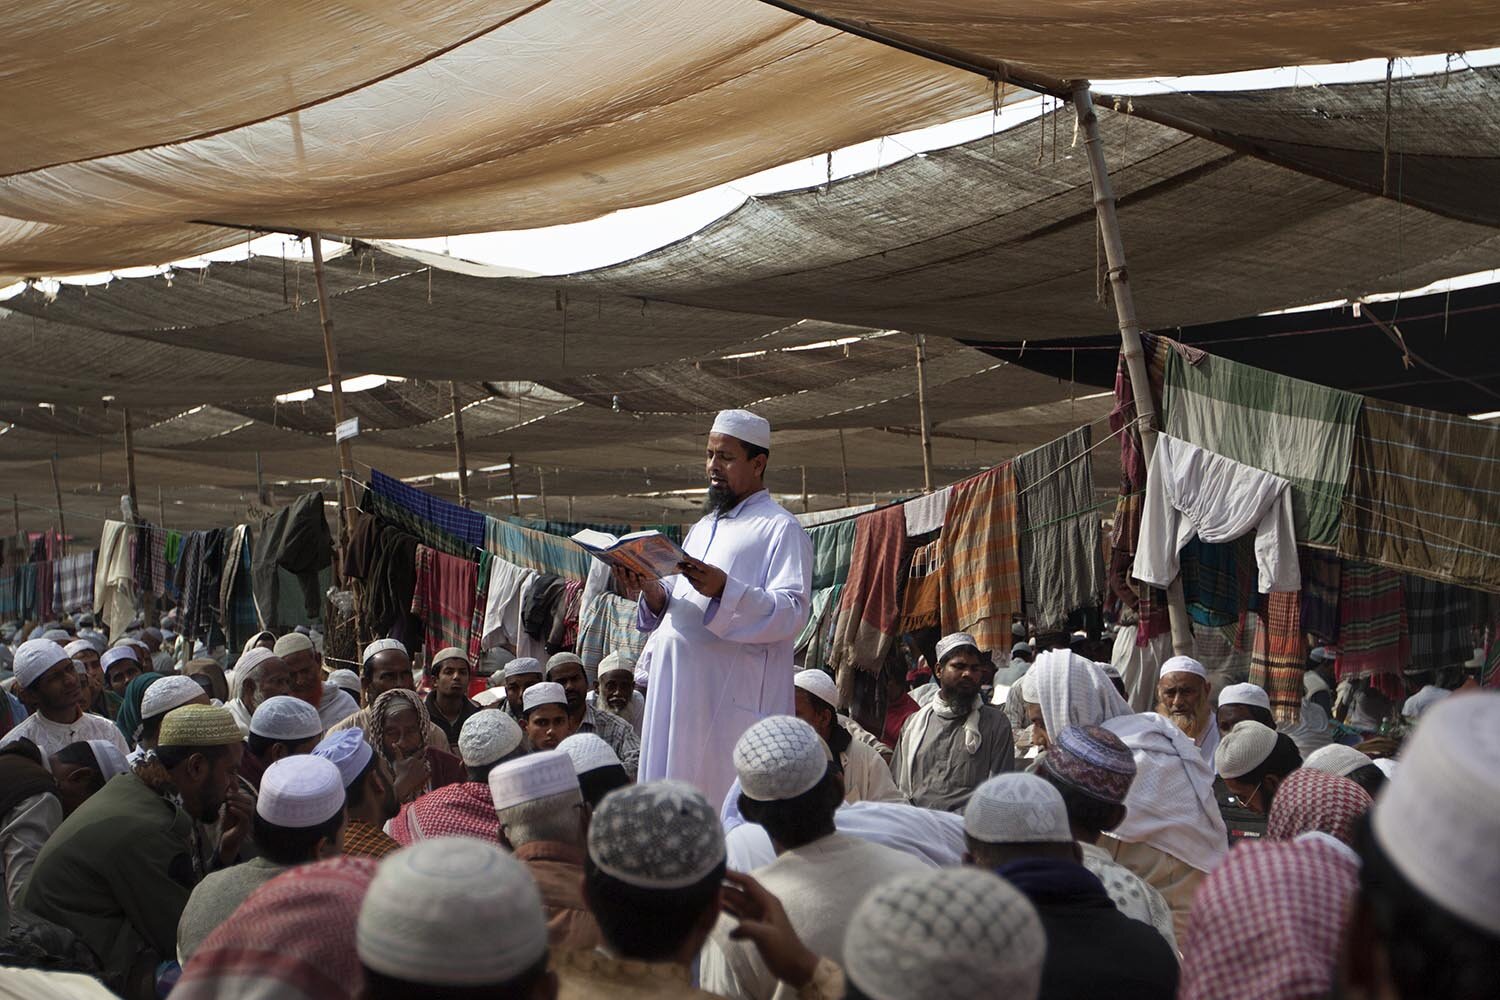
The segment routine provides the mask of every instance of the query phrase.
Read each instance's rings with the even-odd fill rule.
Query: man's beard
[[[739,499],[727,485],[716,485],[710,484],[703,503],[703,511],[705,515],[720,515],[726,513],[736,505]]]
[[[1209,717],[1207,712],[1201,710],[1196,713],[1181,713],[1168,711],[1164,708],[1159,711],[1165,715],[1178,728],[1195,741],[1205,732],[1205,725]]]
[[[949,690],[945,688],[940,690],[940,697],[950,706],[957,709],[966,714],[972,711],[979,696],[977,692],[972,694]]]

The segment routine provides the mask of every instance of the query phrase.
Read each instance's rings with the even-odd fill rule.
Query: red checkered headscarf
[[[307,1000],[351,1000],[361,995],[365,983],[355,947],[355,929],[360,905],[378,866],[376,860],[343,856],[292,868],[258,888],[194,953],[172,994],[175,1000],[281,1000],[293,996]]]
[[[1311,837],[1305,840],[1248,842],[1232,849],[1226,860],[1203,881],[1196,894],[1183,947],[1178,1000],[1321,1000],[1330,994],[1349,902],[1357,888],[1358,862],[1337,845]]]
[[[391,824],[390,835],[404,847],[421,840],[447,836],[467,836],[493,843],[499,843],[499,822],[488,783],[462,782],[438,788],[423,795],[403,807]]]
[[[1319,831],[1330,835],[1352,847],[1356,823],[1373,805],[1372,799],[1364,789],[1349,779],[1310,768],[1302,768],[1293,772],[1277,787],[1268,816],[1267,837],[1273,840],[1290,840],[1304,833]]]

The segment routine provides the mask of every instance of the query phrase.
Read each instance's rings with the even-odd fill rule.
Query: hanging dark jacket
[[[319,574],[331,565],[333,552],[332,537],[326,521],[324,500],[321,491],[300,496],[291,504],[268,517],[254,533],[252,556],[252,575],[257,612],[263,628],[279,630],[321,618],[322,599]],[[296,578],[303,597],[303,620],[294,622],[278,622],[279,570],[286,570]]]

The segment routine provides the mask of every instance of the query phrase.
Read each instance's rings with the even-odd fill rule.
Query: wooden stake
[[[458,478],[459,499],[462,506],[468,509],[471,505],[468,490],[468,472],[466,460],[465,440],[456,382],[450,381],[449,383]]]
[[[264,484],[261,452],[257,450],[255,454],[257,497],[257,503],[263,507],[269,507],[270,505],[266,488]]]
[[[845,507],[852,506],[849,488],[847,460],[844,433],[843,429],[838,429],[838,438],[840,447],[842,482]]]
[[[63,506],[58,467],[58,457],[55,452],[50,458],[51,471],[57,508],[57,528],[61,554],[65,556],[67,552],[67,537],[64,519]]]
[[[165,529],[166,525],[164,498],[163,489],[159,484],[158,491],[159,526]]]
[[[311,232],[308,236],[311,245],[314,268],[314,276],[326,364],[331,390],[335,427],[346,419],[340,366],[324,275],[324,264],[319,235]],[[353,491],[354,466],[350,441],[337,441],[340,507],[340,551],[346,546],[355,502]],[[335,559],[335,567],[339,565],[340,560]]]
[[[807,469],[804,464],[801,468],[802,500],[803,513],[808,513],[810,509],[807,480]]]
[[[19,536],[22,532],[18,495],[13,493],[13,514],[15,534]]]
[[[932,461],[931,428],[926,399],[925,354],[925,336],[921,334],[915,334],[919,413],[924,481],[924,493],[932,493]]]
[[[567,501],[567,517],[571,523],[574,519],[574,502],[575,498],[573,495],[569,495]]]
[[[1124,247],[1117,216],[1115,199],[1099,134],[1098,121],[1087,81],[1078,81],[1073,88],[1072,98],[1083,132],[1100,232],[1103,239],[1109,280],[1126,362],[1138,415],[1138,427],[1143,451],[1149,465],[1156,443],[1156,411],[1128,276]],[[1179,655],[1191,655],[1195,649],[1180,578],[1175,577],[1167,589],[1174,652]]]
[[[537,470],[539,488],[539,497],[543,521],[548,520],[547,502],[544,470],[538,465]]]
[[[139,520],[139,505],[137,499],[137,494],[135,470],[135,458],[133,446],[133,432],[130,411],[129,407],[123,407],[123,432],[126,457],[127,483],[127,493],[130,499],[133,519]]]
[[[507,466],[511,490],[512,506],[513,515],[520,516],[520,508],[515,467],[515,461],[513,456],[507,456]]]

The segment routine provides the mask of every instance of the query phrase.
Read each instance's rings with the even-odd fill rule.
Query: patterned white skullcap
[[[781,801],[794,798],[812,789],[824,776],[828,767],[828,750],[811,725],[793,716],[771,716],[756,723],[741,736],[733,751],[733,761],[744,795],[755,801]]]
[[[507,712],[486,710],[474,714],[467,719],[461,728],[458,744],[461,759],[467,767],[480,767],[495,762],[515,751],[521,744],[523,735],[519,726]]]
[[[357,729],[348,729],[329,735],[314,748],[312,755],[324,758],[333,763],[339,771],[343,785],[347,789],[363,773],[373,756],[373,750],[363,732]]]
[[[1032,843],[1071,843],[1073,839],[1066,807],[1059,791],[1045,779],[1029,773],[1005,773],[986,779],[973,793],[964,811],[964,831],[977,841],[989,844]]]
[[[60,646],[51,640],[38,638],[25,641],[17,648],[14,658],[14,670],[18,688],[28,688],[47,671],[61,663],[70,661],[72,657]]]
[[[1194,658],[1182,655],[1176,655],[1163,662],[1160,671],[1160,676],[1164,677],[1171,673],[1184,673],[1191,674],[1207,681],[1207,674],[1204,665]]]
[[[534,752],[499,765],[490,772],[488,782],[493,803],[497,812],[525,803],[573,791],[581,795],[581,790],[571,758],[559,750]]]
[[[837,709],[839,698],[837,686],[832,677],[825,671],[816,668],[800,670],[794,676],[794,685],[815,697],[831,708]]]
[[[857,904],[844,937],[845,968],[849,981],[871,1000],[907,1000],[912,997],[1000,997],[1035,1000],[1040,988],[1042,963],[1046,949],[1045,935],[1035,908],[1019,891],[994,873],[970,867],[955,867],[903,874],[880,884]]]
[[[70,633],[63,629],[55,629],[46,630],[42,635],[41,638],[51,641],[59,645],[64,645],[71,641],[73,637]]]
[[[717,414],[709,433],[728,435],[746,443],[769,450],[771,439],[771,427],[768,420],[747,410],[741,409],[723,410]]]
[[[264,821],[278,827],[302,829],[319,825],[329,820],[344,807],[345,793],[341,774],[335,765],[323,757],[311,755],[297,755],[282,758],[271,764],[262,776],[256,799],[256,812]]]
[[[278,657],[283,657],[300,652],[315,651],[315,646],[309,635],[297,631],[293,631],[276,639],[272,652]]]
[[[147,688],[142,697],[138,716],[142,721],[161,716],[171,710],[191,702],[205,694],[204,689],[191,677],[180,675],[171,675],[154,680]]]
[[[551,655],[546,664],[546,677],[550,679],[555,669],[566,664],[578,664],[581,669],[584,665],[583,660],[574,653],[564,651]]]
[[[362,652],[361,659],[362,664],[368,663],[371,658],[379,653],[386,651],[400,651],[403,655],[410,656],[404,644],[399,640],[388,638],[374,640],[366,646]]]
[[[129,645],[111,647],[101,655],[101,665],[107,673],[112,665],[121,661],[128,660],[139,664],[139,655],[134,647]]]
[[[1226,686],[1220,693],[1217,706],[1222,707],[1230,705],[1243,705],[1262,708],[1269,711],[1271,707],[1268,693],[1260,686],[1250,683],[1240,683]]]
[[[358,675],[350,669],[342,668],[332,672],[328,677],[329,681],[358,699],[361,692],[361,683]]]
[[[437,667],[443,662],[450,659],[462,659],[466,664],[470,663],[467,651],[456,647],[446,647],[434,655],[429,665],[429,670],[435,672]]]
[[[530,657],[517,657],[506,664],[503,669],[503,675],[506,680],[514,677],[527,674],[543,674],[543,667],[538,659]]]
[[[71,657],[75,657],[82,652],[93,651],[98,655],[99,651],[95,643],[87,639],[80,638],[68,643],[65,647],[65,652]]]
[[[596,676],[600,676],[613,671],[622,671],[633,675],[635,668],[635,660],[622,650],[614,650],[600,660],[596,670]]]
[[[698,884],[724,863],[726,855],[724,836],[718,815],[699,791],[685,782],[665,780],[623,787],[606,796],[593,815],[588,835],[588,850],[591,860],[602,872],[626,884],[649,889],[674,890]]]
[[[1238,778],[1256,769],[1267,760],[1276,747],[1277,732],[1266,725],[1253,721],[1246,721],[1238,724],[1229,732],[1223,735],[1214,755],[1217,773],[1224,778]]]
[[[523,693],[523,714],[527,713],[538,706],[546,704],[567,705],[566,693],[561,684],[554,682],[544,681],[530,685]]]
[[[510,982],[542,961],[548,953],[547,923],[538,889],[526,866],[498,846],[472,837],[452,836],[424,840],[387,856],[380,865],[361,906],[356,928],[356,952],[362,964],[376,972],[406,982],[429,985],[496,986]]]
[[[964,647],[970,647],[978,651],[978,643],[971,634],[963,632],[955,632],[944,636],[938,640],[935,651],[938,664],[941,665],[951,652]]]
[[[556,750],[567,754],[572,761],[576,775],[582,775],[597,769],[610,766],[621,767],[622,763],[613,748],[595,733],[575,733],[561,740]]]
[[[321,736],[323,728],[317,710],[301,699],[285,695],[280,695],[266,699],[256,707],[250,722],[250,733],[272,740],[291,742],[315,739]]]
[[[1500,881],[1500,853],[1492,849],[1500,835],[1500,694],[1484,691],[1447,698],[1427,710],[1403,749],[1400,765],[1372,809],[1374,838],[1395,866],[1430,903],[1473,924],[1492,935],[1500,934],[1500,895],[1493,890]]]
[[[1341,777],[1347,777],[1355,771],[1374,762],[1371,758],[1355,748],[1341,744],[1330,744],[1314,751],[1305,758],[1303,766]]]

